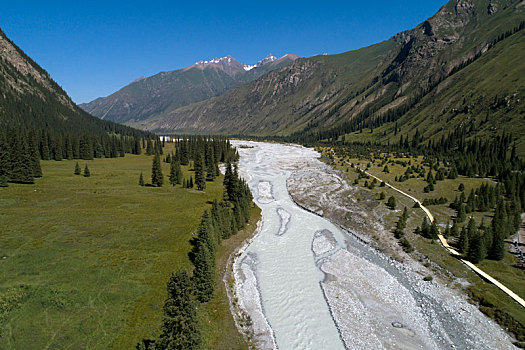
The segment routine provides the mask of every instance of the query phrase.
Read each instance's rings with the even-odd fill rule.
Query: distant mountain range
[[[296,59],[268,72],[254,69],[242,73],[248,66],[239,63],[230,75],[218,67],[228,58],[204,62],[179,71],[163,73],[130,85],[112,96],[88,104],[83,107],[98,116],[108,118],[157,132],[184,133],[214,133],[267,136],[281,135],[297,141],[343,137],[352,134],[352,140],[398,142],[400,135],[412,135],[418,130],[425,137],[438,138],[460,127],[468,128],[471,135],[494,135],[503,131],[525,130],[525,66],[524,53],[525,2],[517,0],[451,0],[434,15],[411,30],[399,33],[385,41],[365,48],[336,55],[325,55]],[[519,147],[525,150],[525,136],[523,132],[514,133]],[[197,76],[189,83],[168,77]],[[156,83],[164,79],[172,83]],[[244,74],[254,74],[249,80]]]
[[[121,123],[147,126],[141,122],[150,118],[157,118],[170,113],[178,108],[216,96],[220,95],[229,90],[246,84],[272,71],[291,65],[299,57],[290,53],[278,59],[271,54],[253,65],[242,63],[229,56],[199,61],[188,67],[174,71],[162,72],[150,77],[138,79],[116,92],[107,97],[97,99],[89,103],[79,105],[84,110],[100,118]]]

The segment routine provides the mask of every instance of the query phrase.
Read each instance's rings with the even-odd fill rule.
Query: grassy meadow
[[[139,340],[158,335],[161,323],[163,302],[166,296],[166,283],[171,272],[179,268],[192,269],[188,258],[189,240],[205,209],[211,207],[209,202],[222,197],[222,175],[212,183],[208,182],[205,192],[168,185],[169,164],[162,162],[165,184],[160,188],[138,186],[139,176],[143,171],[145,183],[150,182],[152,156],[127,154],[124,158],[79,161],[82,170],[87,163],[91,173],[90,178],[73,174],[76,160],[42,161],[43,177],[33,185],[12,184],[0,190],[0,349],[104,349],[109,348],[132,349]],[[194,174],[186,167],[182,167],[185,178]],[[231,319],[231,315],[222,313],[222,318]],[[168,143],[164,153],[172,151]]]
[[[481,303],[481,309],[495,319],[502,319],[507,317],[493,314],[495,309],[500,309],[525,326],[525,311],[513,300],[493,285],[486,282],[457,259],[449,254],[437,241],[426,239],[413,233],[414,229],[420,225],[425,215],[421,209],[413,208],[414,202],[407,197],[387,187],[382,187],[377,183],[375,188],[368,190],[379,199],[381,191],[385,193],[385,198],[380,205],[386,205],[387,199],[391,196],[395,196],[397,204],[396,210],[390,211],[383,218],[392,229],[392,233],[404,207],[408,207],[409,217],[405,231],[405,236],[417,251],[436,263],[439,267],[435,269],[436,274],[442,275],[439,269],[444,268],[458,277],[466,280],[470,285],[466,291],[474,301]],[[334,158],[334,166],[345,173],[351,184],[359,177],[355,170],[349,165],[353,163],[363,169],[370,165],[367,171],[395,187],[407,193],[421,201],[443,196],[448,199],[447,203],[439,205],[431,205],[427,206],[443,230],[443,225],[449,223],[450,217],[454,217],[456,212],[448,206],[461,193],[458,189],[459,185],[463,183],[467,197],[471,190],[477,188],[484,183],[493,183],[491,179],[471,178],[460,176],[456,179],[446,179],[436,183],[434,191],[425,193],[423,189],[427,184],[424,178],[411,178],[402,182],[396,182],[395,178],[403,175],[406,169],[400,164],[388,164],[389,173],[383,172],[384,166],[366,159],[346,158],[347,159]],[[516,267],[517,259],[514,255],[507,253],[503,261],[483,260],[477,266],[501,282],[523,298],[525,298],[525,271]],[[486,225],[490,225],[493,212],[474,212],[467,215],[474,217],[478,225],[484,220]],[[423,157],[410,158],[412,165],[422,165]],[[363,186],[366,180],[369,184],[372,179],[359,179],[359,186]],[[404,161],[408,162],[409,158],[390,158],[395,161]],[[449,242],[453,244],[457,238],[449,237]],[[323,149],[324,154],[329,155],[329,149]],[[430,168],[425,166],[426,174]],[[525,335],[521,327],[522,337]]]

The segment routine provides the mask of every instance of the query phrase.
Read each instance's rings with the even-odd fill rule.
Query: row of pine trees
[[[43,176],[39,160],[51,160],[60,161],[64,159],[79,159],[90,160],[96,158],[110,158],[123,157],[126,153],[141,154],[141,134],[127,135],[108,134],[104,133],[98,134],[82,134],[70,132],[54,132],[47,130],[24,129],[20,128],[16,129],[7,127],[0,131],[0,186],[7,186],[8,182],[15,183],[30,184],[34,183],[34,179]]]
[[[142,350],[163,349],[199,349],[203,347],[203,341],[197,312],[199,304],[207,302],[212,298],[216,284],[216,252],[223,239],[227,239],[245,226],[249,219],[253,199],[247,183],[239,177],[236,166],[232,167],[228,162],[224,179],[224,192],[222,201],[214,201],[210,210],[204,212],[194,237],[191,241],[192,249],[189,255],[194,267],[191,274],[181,270],[172,274],[167,284],[168,296],[164,305],[164,316],[160,336],[156,339],[145,339],[138,343],[136,348]]]
[[[229,140],[221,138],[207,138],[200,136],[192,136],[194,137],[182,138],[176,141],[173,153],[167,154],[163,161],[170,164],[169,182],[172,186],[179,185],[183,185],[183,187],[191,188],[195,187],[202,192],[206,187],[206,182],[212,181],[220,175],[219,167],[219,163],[228,163],[237,161],[239,156],[235,149],[231,146]],[[158,187],[164,186],[164,176],[162,169],[160,156],[163,152],[164,141],[154,141],[148,140],[146,143],[146,154],[153,154],[151,177],[151,185]],[[181,168],[182,165],[189,165],[192,161],[195,178],[184,179]],[[139,185],[145,185],[142,173],[139,179]]]

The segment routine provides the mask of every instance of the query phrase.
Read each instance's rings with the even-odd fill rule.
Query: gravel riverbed
[[[318,160],[318,154],[310,149],[297,146],[235,141],[235,145],[246,144],[254,148],[240,148],[240,171],[248,180],[256,201],[262,210],[262,222],[257,236],[238,254],[233,263],[235,312],[250,321],[239,325],[258,348],[303,349],[513,349],[511,339],[492,321],[485,316],[458,291],[447,287],[438,281],[422,281],[426,268],[412,259],[394,260],[387,254],[400,254],[394,246],[381,252],[373,247],[381,238],[391,234],[385,229],[375,208],[374,199],[365,196],[352,186],[348,185],[341,174]]]

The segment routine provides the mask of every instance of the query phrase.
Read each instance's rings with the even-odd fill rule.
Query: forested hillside
[[[269,137],[282,136],[294,141],[307,142],[339,137],[362,129],[383,127],[381,131],[386,137],[374,133],[363,133],[362,139],[386,141],[395,131],[395,122],[411,135],[420,123],[423,136],[439,137],[461,125],[473,124],[476,134],[487,136],[499,135],[503,129],[509,130],[522,120],[525,64],[520,53],[524,49],[523,36],[525,9],[522,1],[510,1],[452,0],[442,7],[436,14],[413,29],[396,35],[385,42],[358,50],[331,56],[318,56],[298,60],[288,68],[273,72],[253,82],[218,97],[178,109],[164,116],[147,120],[146,129],[181,132],[219,132],[227,134],[252,135]]]
[[[0,31],[0,185],[5,186],[7,182],[32,183],[34,178],[42,175],[39,163],[39,159],[93,159],[93,157],[115,157],[122,156],[126,153],[140,153],[140,138],[155,138],[153,134],[134,129],[111,122],[103,121],[88,114],[76,106],[60,86],[53,81],[47,72],[38,65]]]

